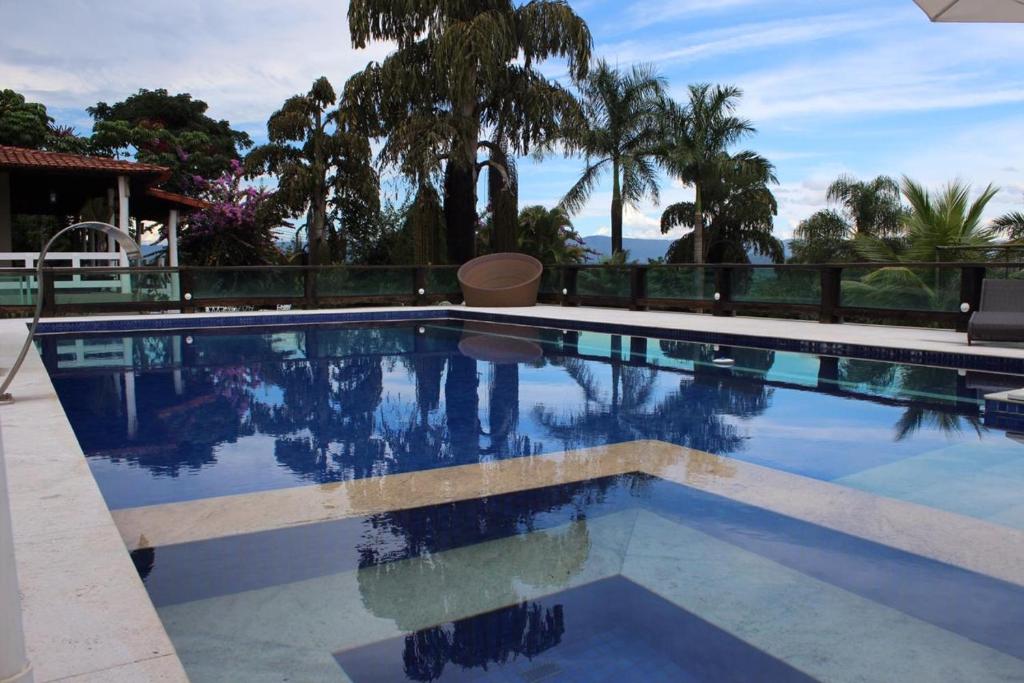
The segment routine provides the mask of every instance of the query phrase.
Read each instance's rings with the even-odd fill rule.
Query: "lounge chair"
[[[968,325],[967,340],[969,345],[974,341],[988,341],[1005,342],[1024,341],[1024,280],[1002,279],[984,279],[982,285],[981,302],[978,310],[972,314]]]
[[[479,257],[471,260],[460,267],[457,275],[467,306],[484,307],[515,307],[532,306],[536,304],[543,266],[538,260],[528,255],[516,253],[498,253]]]

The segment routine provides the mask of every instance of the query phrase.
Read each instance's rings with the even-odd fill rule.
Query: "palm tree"
[[[580,235],[576,232],[568,215],[564,209],[557,207],[550,210],[542,206],[529,206],[520,211],[518,222],[519,226],[516,247],[520,252],[532,255],[546,264],[573,264],[585,261],[590,251],[584,246]]]
[[[791,261],[795,263],[822,263],[853,260],[854,252],[851,241],[854,235],[853,228],[843,215],[832,209],[825,209],[817,212],[810,217],[800,222],[794,232],[793,238],[790,244],[792,251]]]
[[[898,237],[902,231],[902,222],[905,212],[900,196],[901,192],[899,183],[890,177],[881,175],[869,181],[861,181],[848,175],[842,175],[829,185],[826,196],[829,202],[840,204],[844,209],[854,233],[861,235],[873,235],[879,237]]]
[[[895,246],[892,241],[875,235],[858,235],[853,242],[859,255],[871,261],[894,262],[938,262],[955,256],[955,250],[949,248],[976,249],[992,245],[997,231],[983,223],[984,209],[999,190],[989,185],[971,202],[969,186],[959,181],[951,182],[936,196],[911,179],[903,177],[901,189],[911,208],[902,220],[903,236]],[[915,305],[933,309],[947,309],[957,301],[958,291],[949,271],[938,268],[931,269],[930,282],[927,269],[902,266],[893,266],[874,270],[859,282],[845,281],[843,287],[853,305],[888,305],[894,300],[918,300]]]
[[[702,256],[697,260],[695,248],[696,236],[695,224],[698,213],[694,202],[681,202],[668,206],[661,218],[661,229],[664,234],[679,225],[694,230],[670,245],[667,255],[668,262],[749,262],[749,251],[755,251],[780,263],[784,258],[783,244],[772,234],[774,218],[777,213],[777,202],[768,185],[777,182],[773,165],[764,158],[750,152],[743,152],[730,157],[732,163],[723,163],[720,176],[709,180],[702,188],[704,204],[701,214],[707,220]]]
[[[622,252],[623,205],[634,206],[645,196],[658,200],[658,192],[655,156],[659,135],[659,105],[666,82],[648,65],[637,65],[624,74],[600,59],[580,86],[583,111],[579,127],[569,132],[565,143],[568,151],[583,154],[586,166],[579,179],[561,200],[559,206],[571,214],[581,210],[589,198],[594,187],[605,171],[610,170],[612,177],[611,227],[612,254]]]
[[[252,175],[267,173],[276,175],[278,188],[274,198],[287,212],[296,215],[306,214],[309,264],[320,263],[323,237],[328,228],[328,216],[332,214],[344,225],[345,230],[330,230],[332,260],[345,261],[347,229],[358,224],[374,221],[379,211],[379,179],[372,165],[372,155],[368,138],[351,130],[339,115],[336,93],[327,78],[319,77],[306,95],[291,96],[268,120],[268,143],[252,150],[245,161]]]
[[[1024,241],[1024,212],[1019,211],[1006,214],[996,219],[993,223],[993,227],[1007,235],[1008,239],[1012,242],[1019,242]]]
[[[730,173],[745,154],[760,159],[751,153],[730,155],[728,149],[744,137],[756,131],[750,122],[734,115],[742,90],[732,86],[711,85],[706,83],[689,86],[689,102],[684,106],[671,102],[666,103],[665,111],[666,135],[659,159],[667,171],[686,185],[694,187],[695,197],[692,203],[693,219],[685,223],[693,226],[693,254],[695,263],[703,263],[705,254],[704,235],[711,199],[708,195],[712,186]]]
[[[859,234],[856,239],[857,252],[870,260],[887,261],[944,261],[944,247],[978,248],[990,245],[996,237],[996,231],[983,223],[983,214],[986,206],[999,191],[990,184],[971,202],[969,186],[959,181],[949,182],[938,195],[934,196],[922,185],[904,176],[900,188],[911,208],[902,220],[902,229],[907,244],[903,249],[896,249],[879,236]]]
[[[585,22],[562,0],[535,0],[517,6],[510,0],[483,0],[471,3],[430,0],[397,3],[392,0],[352,0],[348,15],[353,47],[362,48],[371,40],[393,41],[398,49],[381,63],[371,63],[348,83],[355,118],[368,121],[376,137],[386,138],[380,155],[384,162],[394,164],[417,183],[425,183],[443,167],[444,209],[449,260],[460,264],[474,255],[478,174],[483,167],[493,167],[508,180],[508,168],[501,168],[500,154],[478,161],[479,148],[507,146],[508,154],[524,154],[559,131],[562,117],[574,110],[575,101],[567,90],[540,75],[535,64],[552,57],[565,57],[572,77],[584,78],[590,61],[591,36]],[[498,143],[485,134],[497,135]]]

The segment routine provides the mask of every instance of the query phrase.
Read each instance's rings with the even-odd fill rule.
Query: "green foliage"
[[[695,263],[703,263],[707,254],[704,233],[716,202],[720,207],[728,205],[732,192],[729,187],[739,179],[748,185],[742,195],[751,213],[736,223],[742,212],[730,210],[733,236],[727,241],[733,251],[743,240],[738,238],[741,231],[774,256],[777,251],[763,235],[767,219],[767,233],[770,238],[772,218],[776,211],[773,198],[767,188],[767,184],[776,182],[772,165],[754,152],[729,153],[730,147],[755,130],[749,121],[736,116],[734,112],[742,93],[737,87],[705,84],[690,85],[688,101],[683,105],[667,101],[664,116],[665,140],[659,154],[661,163],[670,174],[686,185],[694,187],[695,198],[692,204],[677,207],[676,211],[663,218],[663,231],[677,224],[692,228],[693,246],[689,249]],[[693,216],[684,221],[680,212],[683,208]],[[759,181],[761,189],[754,188]],[[770,209],[770,218],[765,212]]]
[[[9,89],[0,90],[0,145],[7,145],[52,151],[84,154],[89,152],[89,141],[77,135],[72,127],[59,125],[48,115],[46,107],[42,104],[28,102],[23,95]]]
[[[825,263],[855,260],[856,255],[852,242],[852,228],[845,218],[839,213],[833,210],[821,210],[801,222],[797,227],[790,245],[792,250],[791,263]]]
[[[777,202],[768,185],[777,182],[772,164],[762,157],[751,152],[741,152],[721,160],[718,175],[707,179],[703,186],[703,214],[705,222],[702,258],[695,258],[696,225],[697,211],[695,202],[681,202],[668,206],[661,218],[661,229],[664,234],[679,226],[693,230],[672,244],[665,257],[670,263],[748,263],[751,251],[767,256],[777,263],[784,261],[783,245],[773,234],[774,218],[777,214]]]
[[[519,214],[518,221],[516,251],[533,256],[545,264],[550,265],[575,264],[585,262],[589,254],[595,253],[586,248],[581,237],[575,230],[567,213],[559,207],[548,209],[542,206],[537,205],[524,208]],[[489,226],[482,231],[486,240],[489,230]]]
[[[842,207],[845,219],[849,224],[853,236],[872,236],[885,239],[899,237],[903,231],[903,223],[907,210],[902,203],[899,183],[890,177],[881,175],[869,181],[860,181],[848,175],[842,175],[830,184],[826,194],[828,201],[838,204]]]
[[[47,114],[46,108],[43,104],[27,102],[23,95],[9,89],[0,90],[0,144],[39,149],[45,144],[52,119]]]
[[[579,87],[582,100],[582,116],[573,127],[566,130],[564,143],[568,152],[584,156],[585,166],[580,177],[565,195],[558,206],[573,214],[583,208],[603,174],[609,170],[612,176],[611,235],[613,253],[622,251],[623,205],[634,206],[646,196],[658,201],[659,194],[655,160],[655,153],[660,140],[660,103],[664,93],[665,82],[650,65],[636,65],[627,73],[622,72],[600,59]]]
[[[955,260],[956,253],[948,247],[976,248],[991,245],[997,233],[982,222],[984,209],[999,190],[989,184],[975,200],[970,200],[970,186],[958,181],[948,183],[938,195],[933,195],[921,185],[904,176],[901,186],[902,191],[909,205],[909,212],[902,218],[903,242],[894,245],[881,237],[861,233],[854,239],[857,252],[864,258],[874,261],[928,261]]]
[[[354,47],[364,47],[372,40],[394,41],[399,48],[381,63],[371,63],[346,84],[350,115],[372,135],[382,139],[381,162],[398,168],[417,186],[434,181],[443,172],[449,259],[459,262],[472,255],[476,220],[476,179],[480,164],[477,157],[483,130],[491,130],[512,154],[523,154],[553,138],[573,109],[574,99],[559,85],[542,77],[534,65],[551,57],[566,57],[572,75],[583,77],[590,59],[591,37],[585,23],[562,0],[538,0],[517,6],[510,0],[490,0],[474,3],[422,0],[395,3],[388,0],[353,0],[349,6],[349,23]]]
[[[87,109],[95,121],[91,143],[96,151],[113,156],[133,156],[137,161],[171,168],[172,177],[164,186],[168,189],[187,194],[198,194],[193,178],[214,179],[229,171],[231,162],[239,158],[242,150],[252,145],[247,133],[232,129],[226,120],[214,120],[206,114],[208,105],[186,93],[171,96],[166,89],[151,90],[140,89],[137,93],[112,105],[102,102]]]
[[[252,150],[246,160],[249,172],[255,174],[269,173],[277,178],[278,187],[275,198],[284,213],[294,216],[307,215],[306,227],[308,239],[310,263],[316,264],[323,260],[323,240],[326,233],[330,261],[343,262],[347,256],[347,244],[351,238],[364,239],[372,236],[379,217],[379,179],[372,165],[372,156],[368,138],[348,124],[336,106],[337,96],[327,78],[319,77],[306,95],[292,96],[268,120],[268,143]]]
[[[1024,212],[1017,211],[1009,213],[999,217],[993,223],[993,227],[1006,235],[1011,242],[1020,242],[1024,241]]]

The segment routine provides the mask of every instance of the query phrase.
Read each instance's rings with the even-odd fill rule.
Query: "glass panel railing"
[[[697,266],[652,266],[647,270],[646,289],[648,299],[712,300],[715,290],[714,269]]]
[[[414,292],[415,272],[414,268],[371,268],[334,267],[321,269],[317,273],[317,295],[321,297],[401,296],[410,296]]]
[[[298,268],[278,268],[257,270],[215,269],[191,270],[192,287],[191,292],[195,299],[238,299],[299,298],[304,295],[304,271]]]
[[[608,267],[584,268],[579,269],[577,276],[576,289],[578,296],[594,296],[624,298],[629,298],[631,290],[629,269],[625,267],[606,266]]]
[[[731,272],[731,296],[733,301],[744,302],[791,304],[806,304],[817,305],[821,299],[820,275],[817,270],[789,268],[755,267],[757,268],[734,268]]]
[[[961,271],[959,267],[908,267],[893,265],[887,266],[843,269],[842,274],[840,298],[841,305],[845,307],[952,312],[959,311]]]
[[[72,273],[54,273],[54,297],[56,305],[89,305],[119,303],[141,303],[164,302],[177,305],[179,301],[179,277],[177,273],[163,270],[156,270],[144,272],[129,272],[95,268]]]
[[[0,306],[31,306],[36,304],[36,284],[34,274],[27,270],[23,273],[0,273]]]
[[[427,294],[449,294],[461,292],[457,276],[458,267],[432,267],[427,269]]]
[[[563,287],[563,279],[564,269],[558,266],[545,266],[541,278],[539,289],[539,293],[549,295],[561,295]]]

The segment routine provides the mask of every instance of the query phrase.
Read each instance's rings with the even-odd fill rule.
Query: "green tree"
[[[665,82],[650,65],[636,65],[627,73],[622,73],[600,59],[580,86],[583,112],[577,128],[566,132],[566,150],[584,155],[585,167],[580,177],[558,205],[570,213],[576,213],[584,207],[597,183],[606,171],[612,171],[611,225],[611,248],[613,254],[623,251],[623,205],[634,206],[646,196],[658,202],[659,196],[655,155],[659,139],[659,113]]]
[[[808,218],[800,222],[795,231],[793,239],[790,244],[792,251],[791,261],[795,263],[824,263],[854,260],[856,256],[852,241],[854,231],[843,215],[834,210],[826,209],[817,212]]]
[[[46,108],[43,104],[27,102],[24,96],[10,89],[0,90],[0,144],[37,149],[42,148],[46,141],[52,119],[48,116]]]
[[[737,117],[734,113],[743,91],[731,86],[705,84],[689,85],[689,99],[685,105],[669,102],[666,107],[665,120],[666,127],[665,140],[660,156],[662,163],[668,172],[684,184],[694,188],[695,197],[692,203],[693,219],[687,222],[693,227],[693,254],[696,263],[703,263],[706,251],[704,234],[708,221],[708,210],[714,203],[713,188],[745,158],[760,164],[760,157],[748,152],[733,155],[729,153],[730,146],[756,131],[748,120]]]
[[[906,210],[902,203],[899,183],[890,177],[881,175],[869,181],[861,181],[849,175],[842,175],[830,184],[826,194],[828,201],[841,205],[844,213],[855,235],[868,235],[884,238],[899,237],[903,230],[903,220]]]
[[[372,156],[368,138],[352,128],[336,106],[337,95],[326,77],[319,77],[306,95],[291,96],[268,120],[268,143],[252,150],[245,161],[251,174],[269,173],[277,178],[278,188],[275,197],[285,211],[293,216],[306,214],[309,263],[315,265],[324,259],[323,239],[327,232],[330,261],[343,261],[347,258],[346,240],[349,235],[369,235],[379,214],[379,180],[372,164]]]
[[[77,135],[73,128],[69,126],[56,124],[53,118],[48,115],[46,107],[39,103],[28,102],[24,96],[10,89],[2,89],[0,93],[0,145],[6,145],[60,152],[66,152],[83,154],[89,151],[88,140]]]
[[[551,57],[566,57],[570,73],[579,79],[585,75],[590,57],[591,37],[586,25],[563,0],[535,0],[516,7],[510,0],[487,0],[471,3],[420,0],[398,3],[387,0],[352,0],[348,15],[353,45],[360,49],[372,40],[394,41],[398,49],[381,63],[373,63],[348,82],[352,103],[378,136],[386,138],[381,153],[383,162],[396,164],[419,188],[444,166],[443,181],[448,258],[459,263],[473,257],[476,222],[476,181],[481,167],[502,165],[496,156],[478,162],[478,151],[483,143],[496,143],[484,133],[497,135],[496,148],[507,144],[510,154],[522,154],[554,135],[574,101],[566,90],[540,75],[535,64]]]
[[[904,176],[900,188],[909,205],[909,212],[901,218],[905,246],[896,249],[880,235],[858,234],[855,242],[858,253],[869,260],[886,261],[941,261],[957,257],[949,247],[977,248],[992,245],[996,235],[995,230],[984,223],[983,216],[985,208],[999,190],[990,184],[972,202],[970,186],[958,181],[949,182],[937,195],[932,195],[926,187]]]
[[[702,187],[704,226],[703,254],[698,258],[696,252],[696,219],[698,212],[694,202],[681,202],[668,206],[661,218],[661,229],[664,234],[677,227],[690,228],[691,232],[673,243],[665,256],[669,262],[748,263],[750,250],[766,256],[778,263],[785,259],[783,245],[773,234],[774,218],[777,214],[777,202],[768,185],[777,182],[772,164],[762,157],[749,151],[729,157],[732,163],[721,163],[719,176],[708,180]]]
[[[1005,214],[996,219],[993,223],[994,228],[1004,233],[1011,242],[1019,242],[1024,241],[1024,212],[1019,211]]]
[[[208,104],[185,93],[171,96],[166,89],[151,90],[141,89],[137,93],[113,105],[101,102],[87,110],[94,119],[92,145],[97,151],[113,156],[133,156],[137,161],[171,168],[172,178],[164,185],[169,189],[193,195],[200,193],[193,182],[194,175],[209,180],[231,171],[231,161],[241,158],[241,151],[251,146],[251,140],[245,132],[234,130],[226,120],[215,120],[207,115]]]
[[[559,207],[548,209],[542,206],[536,205],[525,208],[519,213],[516,250],[533,256],[546,264],[572,264],[584,262],[590,252],[584,245],[581,237],[575,230],[567,213]]]

